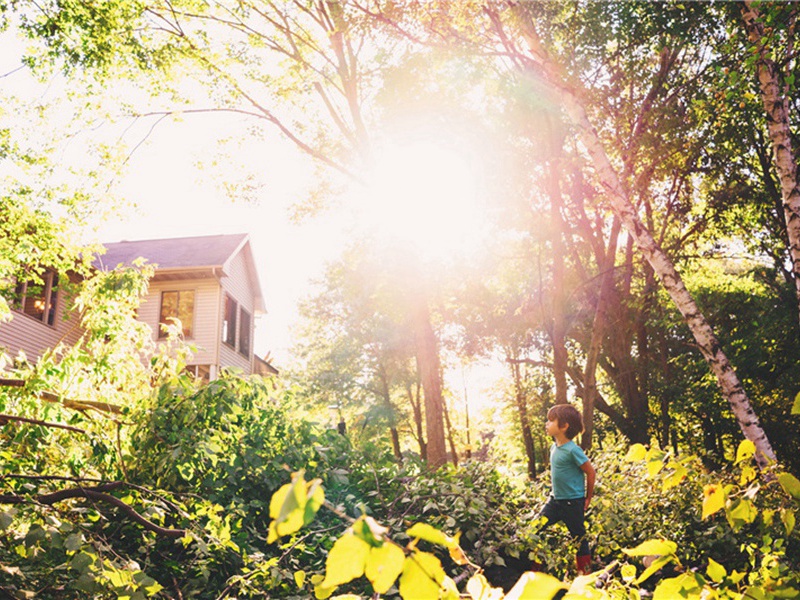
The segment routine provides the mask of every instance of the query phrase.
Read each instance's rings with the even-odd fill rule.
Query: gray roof
[[[218,235],[134,241],[126,241],[103,244],[107,251],[104,255],[96,257],[94,264],[98,269],[113,269],[120,265],[130,266],[135,259],[141,257],[156,267],[157,274],[166,272],[175,274],[185,271],[184,278],[202,271],[210,271],[218,275],[223,274],[230,260],[247,246],[248,269],[252,276],[256,295],[255,299],[257,311],[265,312],[264,298],[249,242],[249,234]]]
[[[166,269],[223,267],[227,262],[249,239],[248,234],[233,234],[229,235],[219,235],[149,240],[127,241],[104,244],[107,252],[96,259],[95,265],[101,268],[113,269],[119,264],[130,265],[138,256],[147,259],[148,263],[156,265],[160,269]]]

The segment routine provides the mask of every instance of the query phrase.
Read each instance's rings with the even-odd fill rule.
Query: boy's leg
[[[585,527],[584,499],[569,500],[564,507],[564,513],[562,518],[572,537],[579,540],[579,548],[576,555],[576,564],[579,574],[585,574],[590,572],[591,555]]]

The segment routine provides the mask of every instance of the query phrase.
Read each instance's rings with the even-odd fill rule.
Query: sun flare
[[[422,260],[439,261],[469,253],[481,235],[484,217],[479,199],[479,185],[476,168],[469,153],[436,141],[421,140],[388,146],[377,156],[362,209],[365,226],[375,235],[392,243],[404,245]]]

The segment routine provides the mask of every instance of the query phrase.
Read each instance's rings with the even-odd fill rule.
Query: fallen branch
[[[118,406],[109,403],[84,400],[80,401],[65,399],[51,392],[43,391],[30,392],[47,401],[63,404],[65,407],[80,411],[91,410],[97,410],[103,412],[117,414],[122,414],[122,409]],[[13,387],[24,388],[27,384],[26,380],[0,378],[0,386],[5,387]]]
[[[121,500],[107,493],[128,484],[122,482],[112,482],[89,488],[81,487],[61,490],[45,494],[29,496],[22,496],[14,494],[0,494],[0,504],[24,504],[34,502],[46,505],[50,505],[71,498],[85,498],[113,505],[119,508],[125,514],[147,530],[166,537],[179,538],[187,534],[185,530],[165,528],[155,524],[138,513],[132,508]]]
[[[76,427],[33,419],[17,416],[5,414],[0,414],[0,426],[4,425],[9,421],[13,421],[22,422],[39,425],[47,427],[64,429],[81,433],[86,433],[85,430]]]

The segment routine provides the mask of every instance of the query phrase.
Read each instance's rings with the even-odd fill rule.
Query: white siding
[[[29,361],[36,362],[45,349],[54,347],[61,341],[66,345],[75,345],[83,332],[74,313],[68,314],[68,319],[64,321],[65,309],[64,297],[57,300],[56,314],[53,327],[19,311],[12,311],[12,318],[10,322],[0,323],[0,344],[12,358],[16,357],[20,351],[24,352]]]
[[[221,282],[222,288],[236,300],[239,305],[239,310],[245,309],[250,315],[250,352],[248,356],[243,356],[239,351],[239,332],[237,329],[236,343],[236,349],[224,343],[220,343],[220,366],[234,366],[244,370],[248,374],[252,374],[252,358],[254,314],[254,287],[250,277],[244,252],[239,252],[230,263],[226,276],[222,277]],[[237,328],[242,324],[240,314],[237,318]],[[219,316],[220,322],[223,317],[223,310],[221,306]]]
[[[139,310],[138,319],[148,324],[153,331],[153,339],[157,341],[162,291],[194,291],[194,322],[192,326],[193,336],[185,340],[197,346],[197,351],[188,364],[215,364],[218,322],[215,317],[218,313],[219,284],[215,278],[202,279],[166,281],[151,281],[148,294],[141,304]]]

